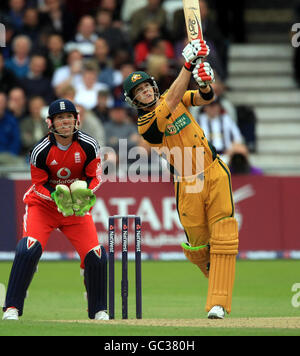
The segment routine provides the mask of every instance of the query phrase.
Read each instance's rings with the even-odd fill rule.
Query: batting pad
[[[198,266],[204,275],[204,276],[208,278],[209,274],[209,265],[210,259],[209,246],[205,245],[197,247],[192,247],[185,243],[180,244],[182,245],[183,251],[187,259],[194,264]]]
[[[235,218],[225,218],[215,223],[212,227],[212,231],[210,245],[210,270],[207,299],[206,310],[207,312],[215,305],[223,306],[227,313],[230,313],[231,309],[232,294],[234,282],[236,257],[238,250],[238,225]]]

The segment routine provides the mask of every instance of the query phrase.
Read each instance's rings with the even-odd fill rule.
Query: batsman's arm
[[[213,89],[209,84],[208,86],[199,88],[198,92],[197,90],[194,97],[194,101],[193,105],[198,106],[200,106],[208,104],[214,101],[215,97]]]
[[[191,72],[189,71],[184,67],[183,67],[175,81],[173,82],[167,93],[165,100],[170,112],[173,112],[176,108],[177,106],[180,102],[188,87],[190,80],[191,76]]]
[[[209,85],[206,87],[202,87],[197,90],[187,90],[182,99],[183,104],[187,107],[194,106],[201,106],[206,105],[212,102],[215,98],[214,92],[211,86]]]

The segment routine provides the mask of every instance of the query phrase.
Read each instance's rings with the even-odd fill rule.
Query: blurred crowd
[[[14,165],[28,163],[28,154],[33,145],[47,133],[46,117],[48,105],[56,98],[66,98],[74,101],[80,113],[81,129],[96,138],[100,145],[113,148],[118,155],[118,143],[120,139],[128,139],[128,149],[136,146],[148,149],[147,145],[137,133],[136,125],[137,113],[125,104],[122,89],[123,80],[134,70],[144,70],[155,77],[161,93],[167,89],[174,80],[183,64],[182,50],[187,42],[182,6],[171,12],[166,10],[165,1],[159,0],[87,0],[83,1],[59,0],[0,0],[0,23],[5,24],[6,46],[1,48],[0,57],[0,165]],[[240,144],[244,148],[237,151],[247,157],[249,152],[255,152],[255,142],[254,131],[255,117],[244,108],[236,108],[226,98],[226,80],[228,76],[228,51],[231,42],[244,42],[243,32],[233,33],[225,33],[222,29],[222,23],[217,19],[227,19],[221,5],[216,7],[217,1],[200,0],[201,13],[204,36],[210,47],[209,61],[214,69],[216,78],[214,86],[218,99],[215,103],[194,112],[196,118],[216,147],[220,154],[235,152],[233,148]],[[248,120],[249,125],[244,132],[238,120],[243,114]],[[190,88],[197,89],[196,84],[191,79]],[[242,19],[241,13],[235,18]]]

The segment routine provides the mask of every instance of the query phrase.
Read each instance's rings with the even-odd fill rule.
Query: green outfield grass
[[[144,261],[142,267],[143,293],[143,326],[135,322],[134,263],[129,262],[129,314],[130,324],[122,323],[121,316],[120,277],[121,271],[121,264],[116,262],[116,322],[93,322],[87,323],[87,305],[84,295],[83,277],[79,276],[79,262],[40,262],[38,272],[35,276],[29,290],[29,295],[25,302],[24,314],[18,322],[0,320],[0,336],[7,335],[100,335],[185,336],[218,335],[300,335],[300,321],[298,328],[285,328],[276,322],[272,328],[272,319],[268,320],[270,327],[244,327],[223,327],[222,322],[237,321],[241,318],[259,318],[300,317],[300,307],[293,307],[291,302],[294,294],[291,289],[295,283],[300,283],[300,262],[291,260],[259,261],[238,261],[237,262],[236,280],[231,314],[226,316],[226,320],[216,320],[216,327],[210,323],[207,327],[202,324],[207,322],[205,309],[207,286],[207,281],[196,267],[187,261],[177,262]],[[0,283],[7,285],[10,270],[12,262],[0,262]],[[199,318],[201,326],[194,324]],[[148,326],[147,319],[153,321]],[[178,319],[178,323],[173,320]]]

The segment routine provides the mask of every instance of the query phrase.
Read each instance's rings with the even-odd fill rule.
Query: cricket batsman
[[[36,144],[31,152],[30,161],[32,185],[24,195],[25,211],[23,222],[23,237],[18,243],[8,285],[3,316],[3,320],[18,320],[23,313],[24,301],[27,291],[36,270],[40,258],[45,248],[51,232],[55,229],[59,229],[69,240],[80,256],[88,302],[88,315],[90,319],[107,320],[107,258],[105,249],[99,243],[95,225],[90,212],[96,200],[95,192],[101,184],[101,165],[99,152],[100,148],[96,140],[90,136],[79,130],[79,115],[73,103],[69,100],[59,99],[50,104],[47,121],[50,132]]]
[[[182,244],[183,250],[187,259],[197,266],[209,280],[206,307],[209,319],[224,319],[225,312],[230,313],[235,272],[235,262],[238,251],[238,226],[234,214],[234,204],[232,195],[231,178],[229,169],[216,153],[215,149],[207,140],[204,133],[188,110],[188,106],[201,106],[214,101],[214,92],[210,85],[214,80],[214,74],[209,62],[202,63],[202,59],[208,55],[209,49],[205,41],[197,39],[188,43],[182,54],[186,61],[177,78],[163,95],[160,94],[154,78],[141,71],[134,72],[127,77],[123,84],[126,101],[138,110],[138,130],[141,136],[167,160],[174,177],[174,183],[178,214],[187,238],[187,242]],[[199,86],[199,90],[187,90],[192,74]]]

